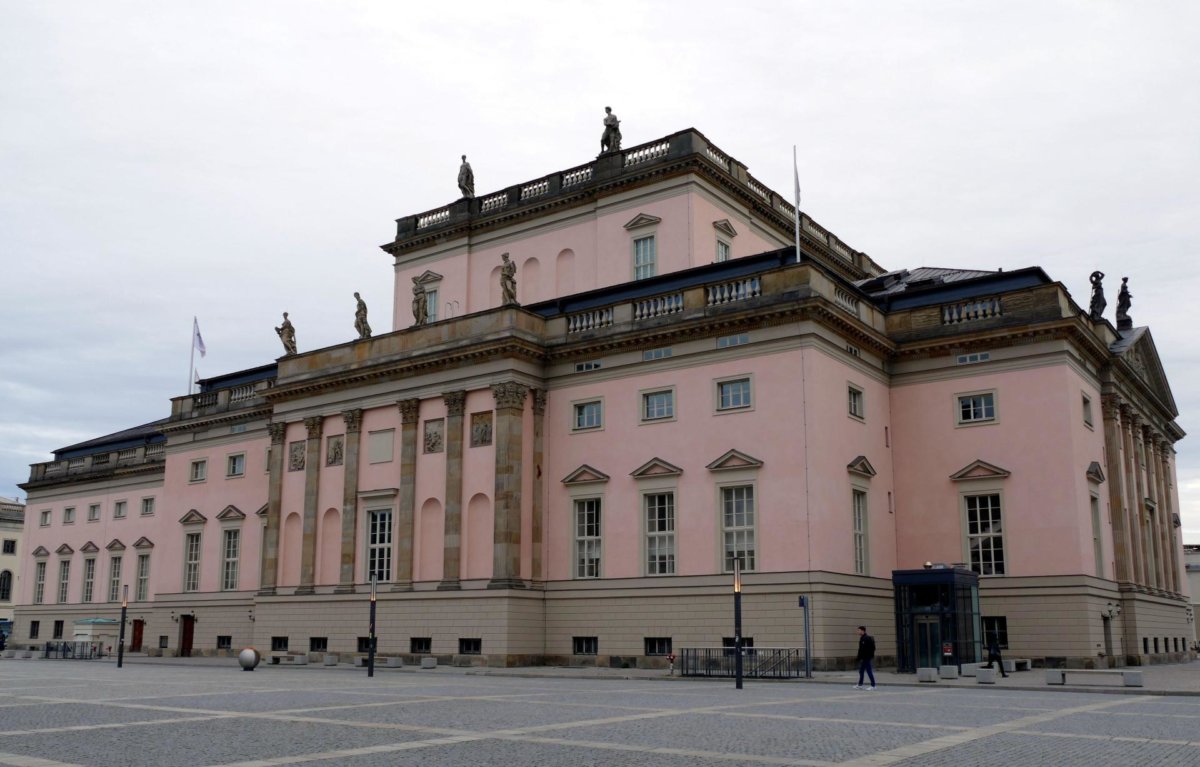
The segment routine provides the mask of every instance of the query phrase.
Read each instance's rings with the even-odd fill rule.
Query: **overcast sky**
[[[605,104],[620,116],[626,147],[694,126],[771,187],[788,195],[793,144],[797,144],[806,213],[889,269],[924,265],[995,269],[1040,265],[1086,306],[1091,270],[1107,272],[1110,319],[1120,276],[1129,276],[1135,324],[1150,326],[1190,437],[1177,445],[1186,540],[1200,543],[1200,353],[1192,302],[1200,282],[1200,4],[1182,2],[698,2],[678,3],[114,2],[0,2],[0,495],[18,496],[30,463],[49,460],[53,449],[167,415],[170,397],[186,393],[192,316],[198,315],[209,353],[197,366],[205,377],[270,362],[282,352],[272,326],[289,310],[301,351],[351,340],[355,289],[368,301],[377,332],[390,328],[391,260],[377,247],[394,236],[394,219],[455,200],[459,154],[469,154],[480,195],[591,160],[597,153]]]

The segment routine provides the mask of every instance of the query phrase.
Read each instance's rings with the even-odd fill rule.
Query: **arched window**
[[[7,601],[11,601],[12,593],[12,575],[11,571],[6,570],[0,573],[0,602]]]

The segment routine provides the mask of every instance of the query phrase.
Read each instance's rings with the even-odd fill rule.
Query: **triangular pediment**
[[[80,548],[81,553],[94,553],[99,551],[99,547],[92,541],[88,541],[82,546]]]
[[[735,449],[731,449],[705,467],[711,471],[720,471],[736,469],[759,468],[764,464],[761,460]]]
[[[74,549],[69,545],[64,543],[56,549],[55,553],[59,555],[71,555],[74,553]]]
[[[235,506],[229,505],[219,513],[216,515],[216,519],[222,521],[233,521],[244,520],[246,516],[244,512],[243,512]]]
[[[153,548],[154,546],[153,542],[148,539],[147,537],[143,536],[136,541],[132,546],[136,549],[146,549]]]
[[[641,466],[632,472],[631,476],[638,479],[656,477],[677,476],[682,473],[682,469],[666,461],[656,457]]]
[[[655,216],[643,213],[640,213],[623,226],[626,230],[654,225],[660,223],[662,219]]]
[[[736,230],[728,219],[722,219],[713,222],[713,227],[718,231],[725,234],[730,237],[738,236]]]
[[[105,548],[110,551],[121,551],[126,548],[124,544],[118,539],[114,538]]]
[[[269,504],[265,504],[256,512],[256,516],[262,517],[266,517],[268,513],[269,508]]]
[[[34,557],[47,557],[50,552],[43,546],[38,546],[32,553]]]
[[[413,280],[415,283],[424,285],[427,284],[441,281],[443,276],[430,270],[427,270]]]
[[[563,479],[561,483],[568,485],[602,482],[607,482],[610,478],[608,475],[586,464],[583,464]]]
[[[1104,483],[1106,478],[1099,462],[1093,461],[1090,464],[1086,472],[1087,479],[1096,483]]]
[[[850,462],[847,466],[847,472],[868,478],[874,477],[877,473],[870,462],[865,456],[859,455]]]
[[[1169,411],[1173,417],[1178,417],[1178,410],[1149,328],[1139,327],[1123,333],[1122,338],[1110,346],[1110,350],[1126,363],[1135,375]]]
[[[179,523],[185,525],[205,524],[208,518],[206,517],[195,509],[190,509],[184,516],[180,518]]]
[[[977,459],[950,476],[953,481],[963,481],[985,479],[1007,478],[1012,473],[1007,470],[982,460]]]

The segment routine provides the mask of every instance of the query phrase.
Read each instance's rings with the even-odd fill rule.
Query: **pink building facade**
[[[857,624],[870,625],[884,657],[898,652],[892,571],[956,565],[979,573],[979,631],[998,636],[1015,656],[1088,667],[1184,658],[1193,638],[1179,532],[1173,444],[1184,435],[1148,329],[1093,318],[1038,267],[995,273],[948,269],[886,270],[802,214],[799,257],[792,243],[795,209],[702,135],[689,130],[526,183],[400,220],[391,244],[395,284],[392,332],[282,357],[270,365],[205,381],[198,394],[174,398],[167,419],[62,450],[32,469],[14,639],[21,644],[70,639],[74,620],[113,616],[128,586],[133,648],[189,655],[240,649],[353,654],[365,649],[367,584],[376,576],[381,654],[436,655],[455,663],[607,663],[656,666],[683,648],[720,646],[731,636],[730,583],[735,561],[744,570],[744,634],[759,647],[801,647],[804,627],[796,596],[809,597],[817,667],[838,667],[854,656]],[[502,253],[516,265],[515,302],[502,290]]]

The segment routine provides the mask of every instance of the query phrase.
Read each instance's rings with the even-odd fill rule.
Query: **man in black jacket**
[[[865,689],[872,691],[876,690],[875,679],[873,673],[872,662],[875,655],[875,640],[867,632],[866,627],[860,625],[858,629],[859,635],[859,641],[856,659],[859,665],[859,679],[855,689],[864,689],[863,685],[864,672],[869,678],[870,686]]]
[[[988,658],[986,668],[993,669],[993,662],[995,662],[999,668],[1002,677],[1007,678],[1008,675],[1004,669],[1001,651],[997,636],[993,633],[988,645]]]

